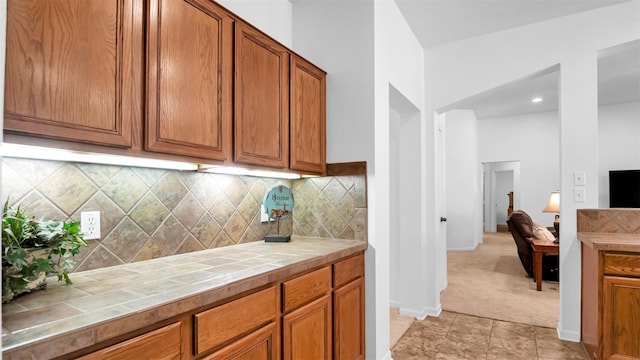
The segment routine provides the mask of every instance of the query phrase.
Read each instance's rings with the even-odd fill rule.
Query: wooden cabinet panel
[[[235,36],[235,59],[234,140],[234,162],[278,168],[288,168],[289,164],[289,54],[286,48],[248,25],[237,21]]]
[[[275,320],[278,307],[275,286],[266,289],[194,315],[195,321],[195,353],[200,354],[248,333],[270,322]]]
[[[9,0],[7,8],[6,59],[4,111],[4,130],[11,133],[130,148],[132,140],[132,102],[136,95],[131,74],[134,61],[132,51],[132,39],[141,34],[134,34],[134,23],[143,20],[134,17],[135,7],[141,7],[140,0],[85,0],[81,1],[45,0]]]
[[[329,266],[320,269],[282,283],[283,291],[283,311],[288,312],[324,294],[328,293],[331,289],[331,270]]]
[[[640,277],[640,257],[634,254],[614,253],[604,253],[604,273],[606,274],[633,277]]]
[[[601,322],[600,318],[601,314],[601,302],[599,298],[600,290],[602,279],[602,270],[600,264],[600,259],[603,255],[598,251],[593,249],[583,243],[581,246],[582,267],[581,276],[581,341],[590,359],[595,359],[596,355],[599,351],[599,343],[601,339]]]
[[[211,355],[203,359],[208,360],[275,360],[278,358],[277,349],[278,330],[275,323],[271,323],[263,328],[247,336]]]
[[[603,359],[640,359],[640,279],[636,278],[625,278],[621,277],[605,276],[603,280],[603,327],[602,331],[603,337]]]
[[[365,316],[364,301],[365,297],[364,288],[364,278],[360,278],[334,291],[333,323],[334,329],[334,358],[343,360],[360,359],[365,359]]]
[[[82,360],[119,360],[142,359],[176,360],[181,358],[181,322],[177,322],[161,328],[93,353],[80,358]]]
[[[326,173],[326,73],[307,61],[293,54],[291,58],[290,91],[290,169],[313,172],[322,174]]]
[[[364,254],[360,254],[350,258],[336,263],[333,265],[334,281],[334,287],[338,287],[343,285],[356,278],[364,276]]]
[[[331,304],[331,299],[330,295],[326,295],[321,298],[298,309],[284,316],[282,321],[283,325],[283,359],[287,360],[304,359],[310,359],[319,360],[331,358],[332,342],[331,334],[332,330],[331,323],[332,319]]]
[[[230,160],[232,143],[233,19],[221,8],[207,0],[150,0],[148,9],[147,68],[146,150],[221,160]]]

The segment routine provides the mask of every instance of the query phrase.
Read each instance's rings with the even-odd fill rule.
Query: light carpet
[[[483,242],[473,251],[450,251],[447,256],[448,266],[448,285],[441,295],[441,302],[443,310],[500,320],[553,328],[557,327],[559,312],[559,284],[555,282],[542,281],[542,291],[536,291],[536,284],[531,277],[528,277],[519,260],[515,243],[510,233],[484,233]]]

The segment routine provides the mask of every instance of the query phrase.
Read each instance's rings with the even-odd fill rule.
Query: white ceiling
[[[549,19],[560,17],[605,6],[612,5],[629,0],[442,0],[395,0],[404,16],[423,47],[427,48]],[[558,72],[552,69],[521,79],[515,79],[510,83],[461,101],[448,107],[473,109],[478,119],[557,110],[558,90]],[[601,52],[598,63],[598,84],[599,103],[603,105],[633,101],[640,101],[640,40]],[[543,103],[532,104],[530,100],[536,96],[544,97]]]

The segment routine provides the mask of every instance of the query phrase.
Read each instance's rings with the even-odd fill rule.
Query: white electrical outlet
[[[81,231],[83,234],[85,240],[98,239],[101,237],[100,216],[100,211],[88,211],[86,212],[81,212]]]
[[[265,208],[263,203],[261,206],[261,222],[269,222],[269,215],[265,212]]]

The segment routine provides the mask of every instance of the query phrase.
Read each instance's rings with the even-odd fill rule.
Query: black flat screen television
[[[640,208],[640,170],[609,170],[609,196],[610,208]]]

